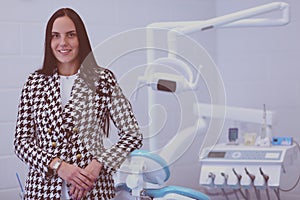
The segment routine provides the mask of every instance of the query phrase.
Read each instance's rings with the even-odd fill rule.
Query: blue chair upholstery
[[[176,194],[191,198],[198,200],[210,200],[210,198],[206,195],[201,192],[197,191],[193,189],[188,188],[179,186],[167,186],[162,188],[148,189],[144,189],[143,194],[143,195],[148,196],[152,198],[160,198],[164,197],[169,194]],[[118,184],[116,187],[116,192],[121,191],[131,192],[131,189],[127,187],[125,183],[121,183],[123,184]]]
[[[169,179],[170,175],[170,171],[168,166],[166,162],[162,157],[157,154],[155,154],[145,150],[135,150],[129,155],[132,157],[140,157],[144,159],[148,164],[153,164],[154,162],[157,166],[153,169],[151,169],[148,171],[143,172],[143,177],[146,182],[154,184],[162,184],[157,181],[155,177],[156,176],[161,176],[163,182],[165,182]]]
[[[160,175],[164,176],[162,181],[166,182],[169,179],[170,175],[170,171],[166,161],[160,156],[157,154],[155,154],[145,150],[135,150],[129,155],[132,157],[140,157],[144,159],[145,159],[146,163],[154,163],[161,167],[158,168],[153,170],[154,171],[149,171],[143,172],[143,177],[144,181],[154,184],[160,184],[155,177],[156,176]],[[154,198],[161,198],[169,194],[175,194],[199,200],[209,200],[210,198],[206,195],[201,192],[192,189],[179,186],[164,186],[166,187],[151,189],[153,188],[144,188],[143,196],[144,195]],[[126,184],[121,184],[116,187],[117,192],[118,191],[122,190],[124,191],[131,192],[130,188],[127,187]]]
[[[206,195],[201,192],[188,188],[177,186],[167,186],[162,188],[156,189],[145,189],[144,194],[153,198],[160,198],[165,196],[168,194],[176,194],[191,198],[199,200],[209,200],[210,198]]]

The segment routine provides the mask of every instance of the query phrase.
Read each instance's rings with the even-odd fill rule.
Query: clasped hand
[[[91,189],[93,189],[100,173],[102,166],[102,164],[95,160],[93,160],[93,161],[89,163],[87,167],[83,169],[77,166],[72,165],[65,162],[63,162],[59,170],[58,171],[58,175],[67,182],[71,184],[71,188],[70,189],[69,194],[72,198],[73,199],[80,199],[86,195]]]

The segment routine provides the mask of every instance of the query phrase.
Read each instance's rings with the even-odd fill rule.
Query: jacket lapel
[[[73,128],[78,126],[83,119],[83,115],[85,115],[92,110],[90,106],[94,104],[90,102],[94,100],[93,96],[93,92],[84,81],[82,78],[78,77],[75,80],[72,90],[70,99],[67,103],[64,108],[62,108],[60,90],[60,81],[59,76],[56,72],[53,76],[48,79],[48,83],[49,87],[45,92],[47,101],[47,107],[46,111],[47,115],[46,117],[48,125],[53,129],[56,129],[57,132],[64,133],[72,132]]]
[[[62,127],[63,120],[62,119],[62,110],[60,94],[60,86],[59,77],[57,73],[45,80],[49,82],[44,85],[49,86],[46,88],[44,88],[45,92],[46,105],[44,105],[46,113],[47,113],[45,117],[49,127],[50,128],[57,131],[61,132],[60,130]]]
[[[71,95],[71,100],[68,102],[70,103],[69,106],[72,111],[72,115],[74,118],[75,122],[79,122],[80,121],[83,114],[84,113],[89,112],[89,105],[91,105],[91,102],[90,102],[93,98],[93,92],[84,81],[82,78],[78,77],[77,78],[76,80],[75,80]]]

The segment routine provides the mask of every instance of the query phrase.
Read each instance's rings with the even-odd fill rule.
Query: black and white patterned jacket
[[[130,104],[123,94],[112,72],[108,69],[100,68],[95,72],[97,79],[94,83],[95,89],[89,86],[80,73],[76,79],[72,89],[71,98],[63,109],[61,105],[60,92],[60,83],[59,76],[56,72],[51,76],[46,76],[35,72],[30,75],[23,88],[18,113],[14,143],[16,155],[29,166],[29,171],[25,187],[25,199],[32,199],[36,200],[45,199],[60,199],[62,179],[56,175],[49,175],[49,171],[48,167],[53,158],[58,157],[69,163],[84,168],[94,158],[104,164],[95,188],[87,194],[86,199],[110,199],[115,195],[112,175],[115,171],[122,163],[129,153],[142,146],[142,136]],[[107,113],[119,131],[119,140],[113,145],[106,149],[103,145],[103,139],[104,135],[103,130]]]

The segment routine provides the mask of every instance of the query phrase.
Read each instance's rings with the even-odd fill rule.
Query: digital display
[[[213,152],[209,152],[208,154],[208,158],[224,158],[226,153],[227,152],[219,152],[215,151]]]
[[[278,159],[280,156],[280,154],[275,152],[276,153],[274,153],[268,152],[270,153],[266,153],[265,156],[266,159]]]
[[[228,137],[229,141],[236,141],[238,137],[238,128],[229,128],[229,133]]]

